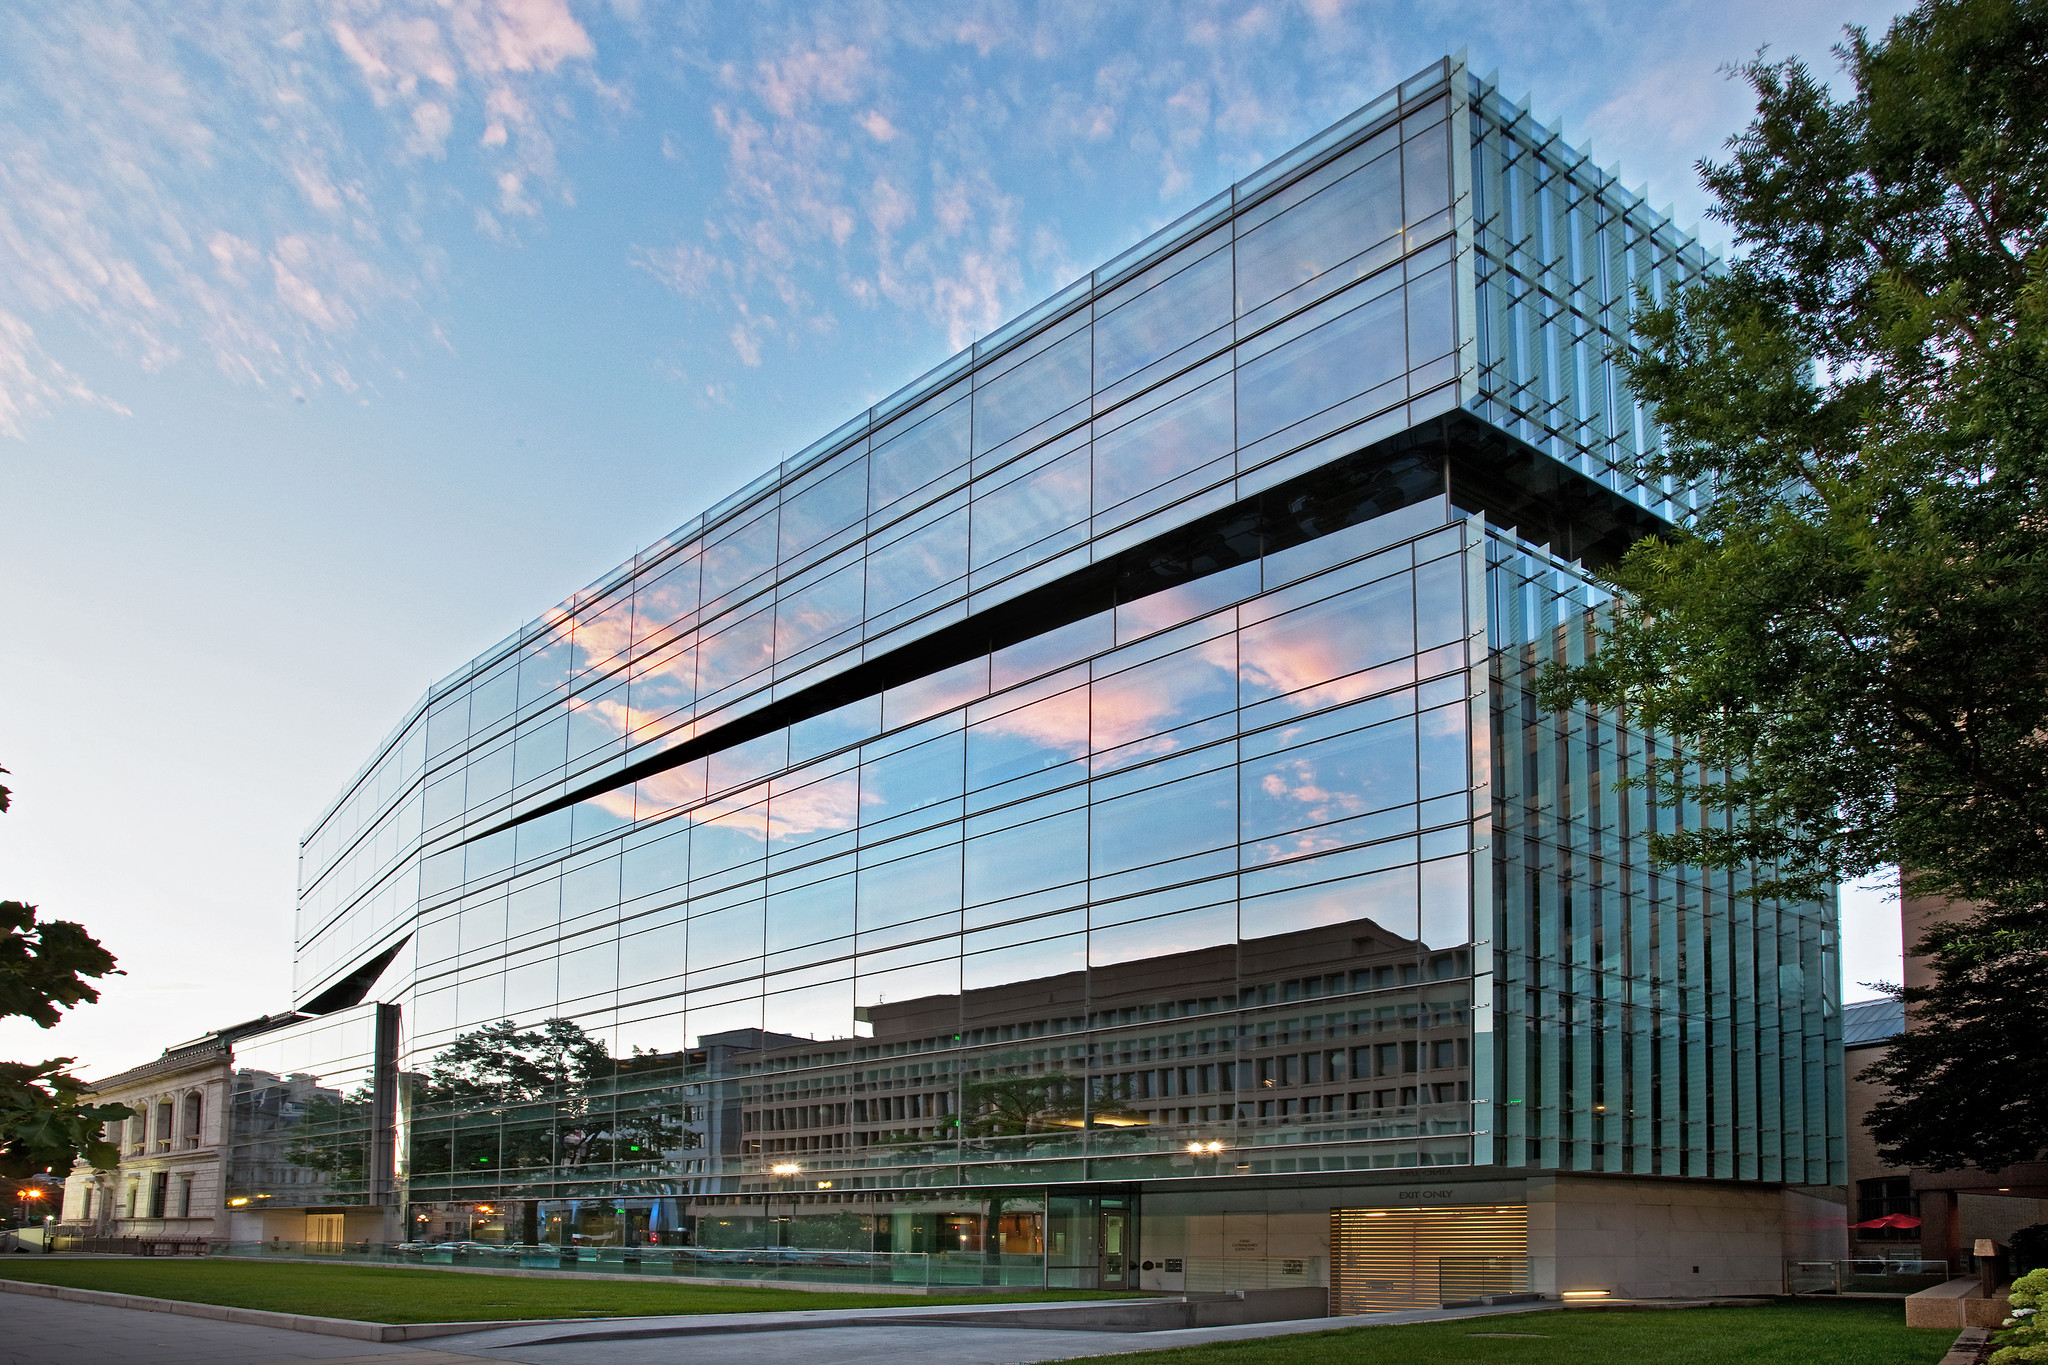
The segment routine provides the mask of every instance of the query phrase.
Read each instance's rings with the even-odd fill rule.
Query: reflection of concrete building
[[[395,1199],[397,1009],[374,1006],[321,1018],[299,1019],[238,1044],[235,1053],[226,1138],[226,1206],[229,1240],[240,1242],[335,1244],[397,1241],[399,1222]]]
[[[1883,1088],[1861,1078],[1862,1071],[1883,1057],[1887,1044],[1904,1028],[1904,1006],[1896,1000],[1881,999],[1848,1005],[1843,1010],[1844,1071],[1850,1255],[1861,1257],[1909,1260],[1920,1256],[1921,1230],[1918,1226],[1860,1227],[1855,1225],[1889,1218],[1919,1219],[1919,1210],[1909,1170],[1890,1166],[1879,1157],[1876,1142],[1864,1125],[1871,1108],[1883,1094]]]
[[[124,1104],[137,1112],[129,1119],[109,1125],[106,1138],[121,1151],[120,1166],[103,1172],[79,1162],[66,1181],[61,1231],[84,1236],[221,1239],[227,1235],[225,1208],[227,1134],[236,1041],[278,1026],[293,1016],[254,1020],[167,1048],[158,1059],[94,1083],[90,1091],[95,1102]]]
[[[1434,1298],[1491,1258],[1543,1288],[1662,1294],[1774,1291],[1781,1257],[1841,1246],[1840,1044],[1832,905],[1754,904],[1737,881],[1649,865],[1646,837],[1669,817],[1613,785],[1660,744],[1595,715],[1540,712],[1530,684],[1549,659],[1582,650],[1602,598],[1587,569],[1685,515],[1687,492],[1640,483],[1630,460],[1659,439],[1609,364],[1632,290],[1678,288],[1710,268],[1701,249],[1458,63],[1436,65],[853,420],[432,688],[304,842],[295,1000],[317,1015],[402,1005],[410,1098],[394,1114],[412,1223],[493,1236],[784,1244],[1039,1258],[1053,1284],[1333,1283],[1343,1306]],[[483,1068],[479,1048],[528,1038]]]

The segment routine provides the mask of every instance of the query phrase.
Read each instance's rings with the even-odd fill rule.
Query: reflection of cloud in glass
[[[665,646],[659,654],[636,665],[631,680],[628,727],[636,730],[686,705],[693,699],[696,679],[696,651],[690,644]]]
[[[641,586],[635,595],[634,637],[642,641],[674,624],[694,612],[697,606],[697,561],[693,558],[684,561],[655,583]]]
[[[576,708],[579,719],[601,724],[608,735],[615,737],[625,734],[632,719],[632,709],[616,690],[593,701],[582,704]]]
[[[1262,793],[1270,799],[1299,806],[1298,819],[1304,825],[1321,825],[1364,810],[1367,804],[1359,791],[1330,790],[1318,784],[1317,762],[1312,757],[1295,757],[1281,761],[1259,779]],[[1272,861],[1337,847],[1345,841],[1326,830],[1308,829],[1256,845],[1260,861]]]
[[[1174,738],[1157,732],[1230,709],[1235,704],[1236,638],[1227,634],[1189,650],[1094,683],[1091,707],[1091,726],[1094,749],[1100,752],[1147,740],[1135,753],[1164,753],[1176,747]]]
[[[767,837],[776,840],[801,840],[813,835],[853,828],[860,804],[858,774],[854,770],[772,797],[768,805]]]
[[[1376,668],[1337,677],[1357,664],[1344,642],[1312,636],[1274,641],[1255,658],[1248,657],[1242,667],[1242,680],[1248,688],[1259,688],[1277,696],[1289,696],[1301,710],[1319,709],[1356,700],[1407,680],[1408,664]]]
[[[576,623],[574,635],[578,671],[608,670],[623,660],[630,650],[632,610],[631,601],[616,602],[594,616]],[[564,622],[557,630],[567,629]]]
[[[1085,685],[983,721],[977,728],[984,732],[1011,736],[1071,758],[1087,754],[1090,723],[1090,690]]]
[[[707,693],[750,676],[767,667],[773,659],[774,623],[772,608],[763,608],[717,634],[700,641],[698,649],[698,673],[701,689]]]
[[[1313,884],[1245,901],[1240,936],[1247,939],[1266,937],[1329,924],[1368,920],[1401,937],[1412,939],[1417,936],[1417,869],[1411,865],[1329,883]]]
[[[1414,635],[1411,585],[1407,576],[1397,576],[1248,627],[1242,632],[1242,680],[1247,692],[1263,691],[1270,695],[1292,695],[1303,709],[1343,703],[1398,684],[1392,676],[1408,666],[1380,667],[1413,655]]]

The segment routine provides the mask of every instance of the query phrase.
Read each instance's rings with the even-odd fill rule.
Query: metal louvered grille
[[[1331,1211],[1331,1312],[1338,1315],[1438,1306],[1445,1295],[1439,1281],[1441,1261],[1447,1258],[1498,1258],[1520,1260],[1527,1256],[1527,1215],[1525,1206],[1474,1205],[1375,1209],[1339,1209]]]

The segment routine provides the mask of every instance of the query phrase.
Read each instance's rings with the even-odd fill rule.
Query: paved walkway
[[[914,1321],[960,1313],[962,1306],[699,1315],[533,1324],[454,1335],[414,1344],[378,1344],[250,1325],[8,1294],[0,1297],[0,1365],[99,1365],[127,1359],[158,1365],[277,1365],[318,1360],[333,1365],[473,1365],[484,1360],[536,1365],[768,1365],[773,1362],[893,1365],[1010,1365],[1391,1324],[1475,1319],[1474,1334],[1544,1335],[1542,1320],[1501,1321],[1505,1317],[1569,1310],[1547,1304],[1388,1313],[1364,1318],[1322,1319],[1163,1331],[1064,1330]],[[865,1318],[888,1318],[868,1326],[850,1325]]]
[[[0,1365],[105,1365],[123,1360],[145,1365],[282,1365],[286,1362],[354,1360],[380,1353],[396,1365],[436,1365],[423,1342],[420,1347],[388,1346],[294,1331],[139,1310],[97,1306],[11,1293],[0,1295]]]
[[[685,1358],[693,1365],[762,1365],[766,1362],[828,1362],[864,1365],[1013,1365],[1404,1322],[1439,1321],[1545,1310],[1545,1305],[1391,1313],[1362,1318],[1309,1320],[1149,1332],[1040,1329],[951,1325],[913,1326],[904,1319],[959,1313],[958,1305],[927,1308],[853,1310],[828,1313],[700,1315],[621,1322],[505,1328],[437,1339],[440,1349],[532,1365],[668,1365]],[[804,1318],[838,1324],[870,1314],[890,1321],[872,1326],[812,1325]],[[652,1336],[672,1327],[688,1330],[688,1335]],[[705,1334],[705,1328],[730,1327],[730,1334]]]

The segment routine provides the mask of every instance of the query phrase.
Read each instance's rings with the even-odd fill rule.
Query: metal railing
[[[144,1256],[208,1255],[211,1245],[207,1237],[104,1236],[56,1233],[48,1239],[48,1249],[55,1252]]]
[[[1785,1292],[1792,1295],[1874,1295],[1902,1297],[1944,1283],[1952,1277],[1948,1260],[1870,1259],[1788,1260],[1785,1264]]]
[[[1047,1282],[1044,1256],[1015,1253],[907,1253],[771,1248],[564,1246],[550,1244],[315,1242],[239,1242],[216,1243],[213,1253],[226,1256],[399,1265],[456,1265],[489,1268],[553,1270],[594,1274],[797,1283],[919,1287],[1041,1287]]]
[[[1533,1261],[1527,1257],[1458,1256],[1438,1258],[1438,1298],[1444,1306],[1473,1303],[1501,1296],[1529,1295],[1534,1293]]]

